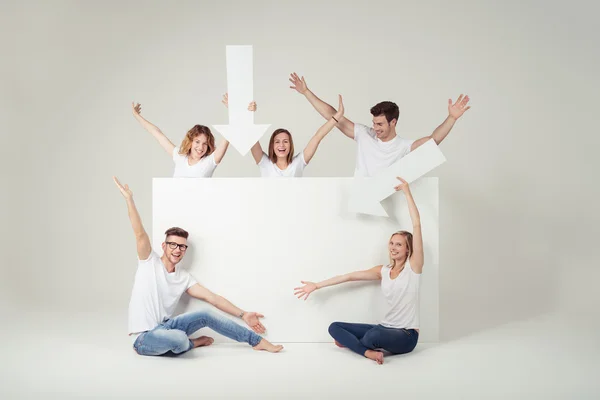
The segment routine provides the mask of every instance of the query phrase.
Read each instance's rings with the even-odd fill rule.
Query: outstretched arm
[[[423,240],[422,236],[420,215],[409,186],[407,182],[398,176],[397,178],[402,182],[394,188],[398,191],[401,190],[404,192],[406,198],[413,227],[413,233],[412,254],[410,258],[410,265],[416,273],[421,273],[424,265],[424,257]]]
[[[265,328],[259,320],[259,318],[265,317],[261,314],[253,312],[246,312],[234,305],[225,298],[214,293],[197,283],[191,287],[186,291],[190,296],[203,300],[214,306],[220,310],[229,314],[243,319],[247,324],[250,327],[257,333],[265,333]]]
[[[152,134],[152,135],[169,155],[172,155],[175,146],[163,133],[160,129],[145,119],[141,115],[141,104],[132,103],[132,112],[134,116],[138,121],[146,130]]]
[[[344,108],[341,95],[339,95],[339,106],[338,110],[325,124],[320,127],[316,133],[311,139],[304,150],[304,161],[308,164],[314,155],[320,143],[325,136],[333,129],[337,122],[343,118]]]
[[[347,274],[341,275],[316,283],[308,281],[300,281],[305,285],[300,287],[294,288],[295,294],[300,300],[303,296],[305,301],[311,292],[329,286],[331,286],[347,282],[354,281],[381,280],[381,265],[380,265],[367,270],[355,271]]]
[[[113,180],[126,200],[130,220],[135,235],[138,257],[141,260],[145,260],[149,257],[151,250],[151,246],[149,238],[144,228],[140,217],[134,202],[132,192],[127,184],[123,186],[114,175]]]
[[[458,119],[471,107],[467,105],[469,99],[468,95],[463,97],[462,93],[454,104],[453,104],[451,99],[448,100],[448,108],[449,114],[445,120],[433,131],[432,135],[423,137],[412,143],[411,152],[429,140],[433,138],[438,145],[444,140],[451,130]]]
[[[304,77],[299,77],[295,72],[290,75],[290,81],[293,85],[289,87],[294,89],[300,94],[304,95],[317,112],[327,120],[329,120],[335,115],[336,111],[332,106],[326,103],[316,96],[313,92],[309,90],[305,81]],[[354,123],[343,116],[338,121],[336,125],[345,135],[354,140]]]

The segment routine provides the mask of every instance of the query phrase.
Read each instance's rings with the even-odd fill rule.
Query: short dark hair
[[[390,123],[394,119],[398,120],[399,116],[399,110],[398,106],[394,103],[389,101],[384,101],[379,103],[372,107],[370,111],[373,116],[385,115],[387,122]]]
[[[181,237],[187,239],[189,235],[189,233],[183,229],[178,227],[173,227],[168,229],[165,233],[166,237],[172,236],[176,236]]]

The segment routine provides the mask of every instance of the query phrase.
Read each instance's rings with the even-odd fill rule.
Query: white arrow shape
[[[265,131],[269,128],[270,124],[264,125],[254,125],[254,112],[248,110],[249,103],[254,100],[253,91],[253,50],[252,46],[226,46],[227,83],[228,91],[228,103],[229,125],[212,125],[220,134],[235,147],[241,155],[245,155],[257,141],[261,138]]]
[[[399,176],[410,183],[416,180],[446,161],[446,159],[433,139],[431,139],[390,166],[376,174],[374,177],[363,178],[359,177],[355,178],[352,188],[348,205],[348,211],[353,212],[373,215],[387,217],[388,215],[380,203],[384,199],[395,193],[394,187],[401,183],[395,178]]]

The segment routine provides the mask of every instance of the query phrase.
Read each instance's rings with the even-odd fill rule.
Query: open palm
[[[292,84],[291,88],[297,91],[301,94],[304,94],[307,90],[308,89],[304,77],[299,77],[295,72],[291,74],[289,79]]]
[[[449,115],[456,119],[460,118],[471,106],[467,106],[469,99],[468,95],[463,96],[462,93],[454,104],[450,98],[448,101],[448,109]]]
[[[265,332],[265,328],[262,324],[259,319],[265,317],[262,314],[254,312],[249,312],[244,314],[243,319],[250,328],[255,332],[261,334]]]
[[[304,296],[304,300],[307,300],[310,294],[318,288],[314,282],[304,281],[300,281],[305,285],[300,287],[294,288],[295,292],[294,295],[298,297],[298,299],[302,299]]]

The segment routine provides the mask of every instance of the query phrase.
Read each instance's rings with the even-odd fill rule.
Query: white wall
[[[165,231],[174,226],[182,227],[190,233],[190,247],[182,263],[201,284],[222,295],[240,307],[265,314],[269,340],[276,342],[327,342],[331,340],[326,328],[334,321],[347,321],[378,324],[388,308],[382,295],[379,282],[363,283],[349,283],[333,288],[325,288],[312,293],[306,302],[294,297],[294,288],[302,285],[301,280],[318,282],[334,276],[389,263],[387,244],[392,233],[401,230],[412,231],[412,225],[403,193],[395,194],[385,201],[392,217],[387,218],[367,216],[348,212],[348,202],[353,178],[289,178],[285,179],[231,178],[193,179],[159,178],[153,180],[153,245],[160,255]],[[420,325],[422,333],[420,340],[426,342],[438,341],[439,328],[438,301],[438,218],[438,178],[424,178],[410,185],[421,216],[426,264],[422,278]],[[180,311],[191,311],[205,308],[204,304],[186,297]]]
[[[600,223],[597,207],[597,130],[599,47],[595,9],[591,2],[417,2],[303,2],[228,2],[3,2],[0,8],[2,62],[0,66],[0,126],[2,150],[3,195],[10,197],[3,215],[1,276],[2,304],[15,311],[86,312],[97,318],[114,318],[115,333],[124,330],[135,261],[135,248],[124,204],[110,178],[114,173],[131,185],[147,228],[151,231],[152,177],[170,177],[172,162],[131,116],[130,101],[142,102],[144,114],[177,143],[194,123],[226,123],[227,114],[219,99],[225,88],[225,45],[252,44],[255,50],[255,90],[259,109],[255,122],[290,128],[300,148],[323,121],[308,103],[288,88],[287,75],[294,70],[306,77],[310,89],[329,102],[339,93],[345,95],[347,116],[358,122],[370,122],[369,107],[386,98],[397,102],[401,110],[399,133],[411,139],[430,132],[445,118],[447,98],[468,92],[473,105],[441,147],[449,161],[429,175],[440,177],[440,254],[444,267],[440,273],[440,328],[444,340],[560,308],[592,311],[598,299],[592,295],[598,272],[594,254]],[[355,144],[336,131],[326,138],[306,173],[310,177],[350,177],[354,166]],[[216,177],[254,177],[259,175],[251,159],[230,152],[217,171]]]

